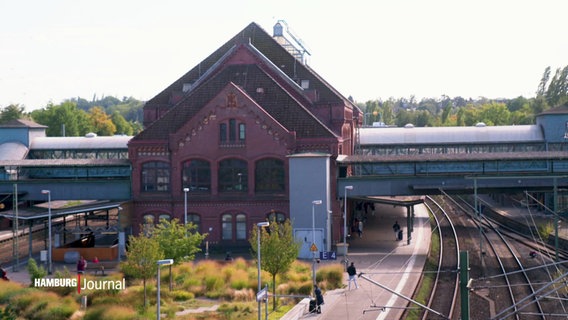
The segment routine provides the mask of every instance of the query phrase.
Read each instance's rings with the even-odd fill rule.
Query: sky
[[[16,103],[29,111],[76,96],[90,100],[104,96],[131,97],[145,101],[152,98],[252,22],[256,22],[271,35],[275,22],[283,19],[310,50],[309,65],[345,97],[352,96],[358,103],[376,99],[403,98],[439,98],[443,96],[470,98],[498,98],[533,97],[546,67],[550,66],[554,70],[568,66],[568,35],[565,16],[568,11],[568,3],[564,0],[399,0],[395,1],[375,0],[330,1],[326,0],[243,0],[239,1],[143,0],[0,0],[0,109]]]

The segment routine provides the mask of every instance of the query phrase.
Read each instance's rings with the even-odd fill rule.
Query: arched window
[[[188,223],[192,223],[196,225],[196,232],[202,233],[201,232],[201,220],[199,215],[197,214],[188,214],[187,219],[188,219]]]
[[[165,192],[169,191],[170,187],[170,168],[167,162],[159,162],[147,162],[142,165],[141,184],[141,192]]]
[[[158,223],[160,223],[162,219],[169,221],[171,220],[171,216],[168,214],[160,214],[159,216]]]
[[[271,222],[275,221],[278,223],[283,223],[286,219],[286,218],[285,214],[281,212],[271,211],[267,216],[269,222]]]
[[[224,160],[219,163],[219,175],[218,180],[219,188],[219,192],[248,192],[248,175],[247,162],[239,159],[232,158]]]
[[[143,217],[143,224],[148,225],[154,225],[155,223],[155,216],[152,214],[145,214]]]
[[[236,240],[246,240],[247,238],[247,231],[246,218],[245,214],[237,214],[236,217]]]
[[[232,218],[232,214],[224,214],[222,217],[222,240],[232,240],[233,231]]]
[[[152,214],[145,214],[143,217],[142,227],[143,229],[142,231],[145,236],[150,236],[155,224],[155,216]]]
[[[182,178],[182,182],[183,188],[188,188],[190,192],[194,192],[209,193],[211,188],[211,171],[209,162],[204,160],[193,159],[183,163]]]
[[[285,174],[284,163],[282,160],[271,158],[267,159],[263,159],[256,162],[255,169],[255,192],[285,192]]]

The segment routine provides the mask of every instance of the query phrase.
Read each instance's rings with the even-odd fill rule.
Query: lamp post
[[[185,187],[187,188],[183,188],[184,196],[184,225],[187,225],[187,195],[189,191],[189,188]]]
[[[42,190],[41,193],[43,194],[47,194],[48,198],[48,274],[52,274],[52,223],[51,202],[51,195],[50,190]]]
[[[157,274],[157,320],[160,320],[160,270],[161,266],[163,266],[172,265],[174,261],[173,259],[165,259],[163,260],[158,260],[157,263],[158,267]]]
[[[322,204],[322,200],[316,200],[312,201],[312,237],[313,243],[312,241],[312,246],[315,246],[315,207],[316,205],[320,205]],[[313,285],[317,284],[316,283],[316,265],[315,267],[316,261],[316,251],[311,248],[313,256],[312,267],[312,271]]]
[[[263,221],[265,222],[261,222],[257,223],[257,250],[258,272],[258,289],[257,293],[261,291],[261,258],[260,247],[261,229],[262,227],[266,227],[270,226],[268,221]],[[261,303],[259,299],[258,304],[258,320],[262,319],[261,318]]]
[[[348,250],[346,242],[347,228],[346,218],[347,206],[347,191],[349,190],[353,190],[353,185],[348,185],[350,186],[345,186],[344,191],[344,199],[343,226],[343,239],[344,257],[345,271],[347,268],[348,262],[347,258],[348,254]]]

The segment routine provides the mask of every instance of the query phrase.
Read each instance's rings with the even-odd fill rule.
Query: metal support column
[[[460,293],[461,315],[461,320],[469,320],[470,315],[469,304],[469,290],[468,286],[469,278],[469,260],[467,251],[460,251],[460,259],[461,263],[459,267],[460,275]]]

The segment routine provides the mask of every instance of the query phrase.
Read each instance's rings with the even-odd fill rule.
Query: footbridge
[[[342,194],[345,186],[353,186],[350,194],[356,196],[406,196],[432,194],[439,194],[441,189],[448,193],[484,193],[499,192],[512,193],[526,191],[551,192],[554,187],[565,188],[568,184],[568,150],[566,142],[568,138],[568,106],[561,106],[538,115],[534,125],[499,126],[487,126],[482,123],[468,127],[416,127],[409,125],[402,127],[366,127],[359,130],[357,147],[355,155],[338,157],[339,175],[337,181],[338,194]]]

